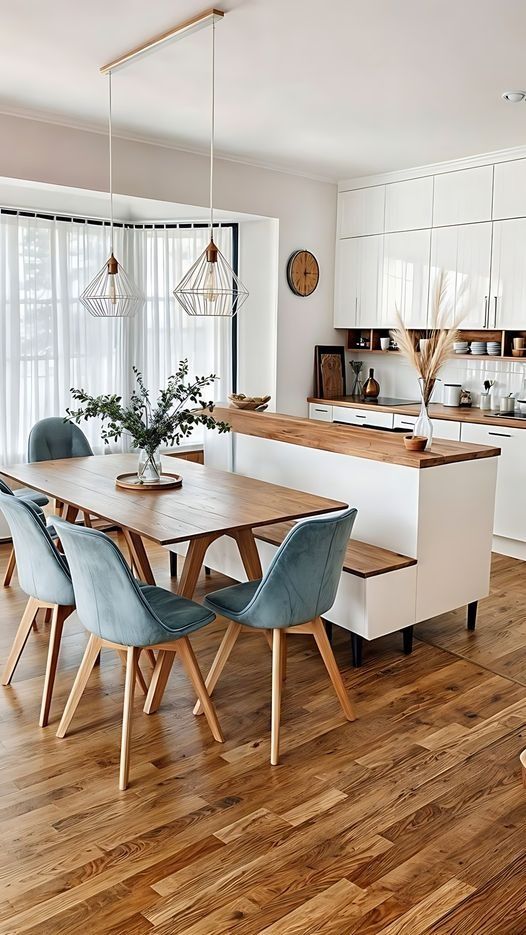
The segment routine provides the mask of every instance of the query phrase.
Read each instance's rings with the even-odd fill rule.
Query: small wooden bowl
[[[266,407],[272,396],[256,397],[248,397],[243,394],[229,394],[229,400],[231,401],[232,405],[240,409],[249,410],[254,411]]]
[[[511,352],[513,357],[522,357],[526,356],[526,348],[513,348]]]
[[[412,451],[424,451],[428,440],[426,437],[420,436],[406,435],[408,436],[404,436],[404,444],[407,450]]]

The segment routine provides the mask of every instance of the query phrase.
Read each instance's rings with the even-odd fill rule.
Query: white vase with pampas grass
[[[421,409],[414,428],[413,435],[427,438],[426,450],[430,450],[433,434],[432,425],[428,412],[428,406],[440,371],[454,352],[454,344],[458,336],[458,327],[465,314],[464,310],[459,314],[458,309],[462,307],[468,284],[467,278],[455,292],[450,287],[447,274],[441,270],[435,281],[430,311],[431,323],[430,329],[421,335],[421,344],[418,340],[418,333],[407,329],[397,309],[397,327],[390,333],[400,352],[417,372],[421,397]]]

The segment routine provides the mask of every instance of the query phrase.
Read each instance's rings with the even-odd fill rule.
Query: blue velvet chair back
[[[41,517],[43,512],[32,503],[16,497],[11,494],[0,493],[0,508],[3,512],[10,530],[16,557],[19,584],[23,591],[29,596],[41,601],[67,606],[73,606],[75,602],[71,580],[66,563],[54,546],[52,538]]]
[[[28,461],[32,462],[79,457],[93,455],[91,447],[85,435],[77,425],[69,422],[64,422],[63,418],[57,417],[52,417],[41,420],[34,425],[30,432],[28,443]]]
[[[165,641],[171,637],[150,606],[132,575],[118,547],[105,533],[94,529],[73,525],[61,519],[52,519],[61,541],[69,566],[75,593],[77,614],[82,624],[87,630],[103,639],[126,646],[146,646]]]
[[[286,628],[308,622],[328,611],[334,602],[338,587],[347,545],[357,513],[356,509],[352,508],[340,513],[328,515],[299,522],[289,533],[275,555],[252,600],[238,619],[252,626],[266,628]]]

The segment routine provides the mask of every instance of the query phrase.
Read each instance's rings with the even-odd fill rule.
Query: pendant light
[[[214,156],[215,114],[215,20],[212,20],[212,53],[210,159],[210,241],[207,247],[174,290],[172,294],[189,316],[233,317],[247,299],[249,294],[213,240],[213,178]]]
[[[109,148],[110,223],[110,255],[103,267],[80,295],[81,302],[92,316],[112,318],[119,317],[133,317],[144,302],[144,298],[114,255],[114,220],[113,197],[112,127],[112,101],[111,70],[108,74]]]

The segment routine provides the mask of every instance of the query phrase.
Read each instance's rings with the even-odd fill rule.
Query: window
[[[215,372],[221,379],[211,392],[213,399],[225,399],[231,387],[231,320],[189,318],[176,304],[171,290],[207,244],[208,234],[206,228],[186,226],[115,228],[115,252],[146,296],[146,305],[135,319],[93,319],[80,303],[79,295],[103,264],[109,252],[109,229],[107,225],[15,214],[0,213],[0,462],[7,463],[25,459],[28,433],[35,422],[50,415],[61,415],[70,403],[70,387],[81,387],[94,394],[113,392],[126,397],[130,391],[133,363],[143,372],[148,387],[154,396],[184,356],[189,359],[191,373],[200,375]],[[233,226],[228,224],[213,233],[218,245],[231,263],[233,251]],[[87,423],[83,426],[96,453],[103,450],[97,424]],[[192,439],[202,440],[197,431]]]

